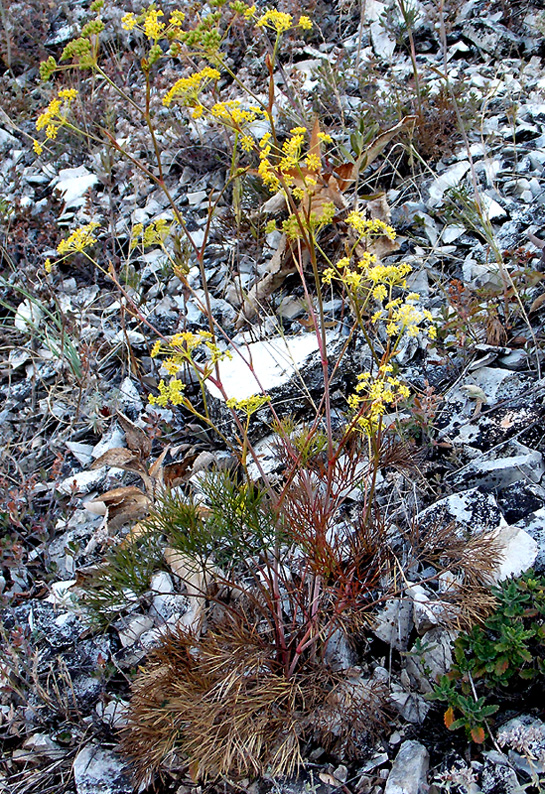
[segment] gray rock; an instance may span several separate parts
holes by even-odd
[[[537,542],[537,555],[534,563],[534,567],[536,571],[541,573],[545,572],[545,507],[537,510],[514,525],[524,530]]]
[[[144,406],[142,399],[134,382],[131,378],[126,377],[122,382],[119,388],[119,396],[122,409],[127,413],[134,413],[138,414],[142,411]]]
[[[428,703],[420,694],[413,692],[398,691],[390,693],[390,701],[406,721],[415,724],[421,724],[425,719],[431,707],[431,703]]]
[[[125,436],[122,430],[117,424],[113,424],[107,432],[103,436],[99,442],[93,447],[92,454],[93,458],[97,459],[106,452],[111,449],[123,447],[125,446]]]
[[[115,729],[120,729],[128,724],[128,718],[129,702],[125,700],[122,699],[118,700],[112,700],[105,706],[102,700],[98,702],[95,709],[100,719],[106,724]]]
[[[384,789],[384,794],[420,794],[425,790],[429,761],[429,754],[426,748],[418,742],[413,740],[407,740],[402,744],[393,764]]]
[[[380,639],[398,650],[406,650],[408,646],[408,640],[412,625],[412,603],[410,599],[393,599],[382,609],[375,616],[376,624],[373,630],[375,635]]]
[[[234,339],[238,349],[232,351],[232,358],[219,361],[219,377],[228,399],[243,400],[257,394],[268,394],[279,415],[302,413],[309,408],[308,394],[321,394],[323,390],[322,370],[316,334],[308,332],[292,336],[271,336],[261,341],[246,343],[246,335],[240,334]],[[213,420],[227,432],[239,436],[233,424],[231,411],[225,407],[225,396],[209,379],[205,385],[211,397],[209,407]],[[249,433],[252,441],[263,437],[265,428],[270,429],[270,412],[266,405],[252,416]],[[328,332],[327,341],[329,361],[336,361],[345,340],[332,332]],[[347,367],[352,365],[346,358]]]
[[[483,753],[486,759],[481,774],[480,787],[482,794],[517,794],[522,790],[515,771],[510,765],[507,757],[502,755],[495,750]]]
[[[60,758],[68,752],[66,748],[60,747],[48,734],[42,733],[35,733],[28,737],[23,744],[23,749],[29,753],[36,756],[42,756],[54,760]]]
[[[159,571],[153,575],[150,584],[150,589],[153,593],[160,594],[174,593],[174,586],[170,575],[165,571]]]
[[[324,662],[334,670],[345,670],[354,667],[357,663],[357,656],[352,646],[351,646],[345,633],[338,628],[329,639],[324,656]]]
[[[532,450],[516,441],[511,440],[494,448],[466,465],[457,471],[451,480],[454,487],[464,486],[478,487],[486,491],[491,491],[503,488],[522,479],[530,480],[536,483],[540,481],[545,469],[542,453]]]
[[[467,160],[456,163],[445,171],[433,182],[429,188],[429,200],[428,204],[433,207],[440,205],[443,199],[443,195],[447,189],[457,186],[470,169],[470,163]]]
[[[98,744],[90,743],[81,750],[74,759],[73,771],[77,794],[133,794],[134,788],[125,764],[119,756],[112,751],[102,748]]]
[[[154,618],[159,624],[175,622],[189,611],[189,601],[186,596],[169,593],[166,594],[156,595],[153,599],[150,609],[150,616]]]
[[[153,628],[154,622],[152,618],[146,615],[137,615],[125,626],[119,629],[119,638],[123,648],[130,647],[135,644],[141,635]]]
[[[225,359],[219,362],[220,379],[229,398],[241,400],[263,392],[270,393],[284,386],[292,380],[296,375],[318,352],[318,342],[315,333],[304,333],[293,337],[278,337],[251,343],[245,347],[239,346],[239,352],[234,352],[231,359]],[[223,396],[214,385],[207,383],[207,387],[213,397],[223,400]]]
[[[425,588],[421,585],[413,585],[407,588],[407,593],[413,601],[413,619],[417,632],[421,635],[425,634],[428,630],[446,622],[454,617],[454,612],[451,606],[445,602],[431,599]]]
[[[497,567],[492,574],[495,581],[500,581],[510,576],[516,576],[533,565],[538,551],[537,543],[523,529],[507,525],[492,494],[485,494],[475,488],[443,498],[417,516],[417,521],[422,527],[432,524],[436,525],[453,523],[459,537],[470,536],[483,532],[492,533],[502,553]]]
[[[452,645],[457,633],[438,626],[426,633],[419,649],[413,647],[406,657],[406,669],[412,682],[425,694],[433,690],[433,685],[438,676],[445,675],[452,665],[453,658],[452,651]]]
[[[74,168],[60,169],[55,189],[61,193],[64,201],[65,209],[70,208],[80,208],[85,202],[85,195],[89,189],[93,188],[97,184],[98,179],[94,174],[90,173],[84,165]]]
[[[420,526],[428,526],[432,524],[443,525],[454,522],[461,533],[472,533],[495,529],[499,526],[502,519],[502,514],[492,494],[485,494],[473,488],[453,494],[439,500],[434,504],[418,514],[416,521]]]

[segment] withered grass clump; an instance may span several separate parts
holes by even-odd
[[[499,566],[504,555],[502,544],[492,531],[479,531],[472,535],[462,532],[456,522],[435,521],[426,525],[418,526],[414,525],[405,536],[414,556],[420,563],[431,565],[438,571],[449,571],[461,575],[461,581],[452,581],[452,586],[440,595],[443,601],[451,604],[455,609],[453,613],[452,627],[458,630],[468,630],[474,625],[483,621],[495,607],[496,599],[490,588],[495,579]]]
[[[169,763],[187,762],[193,778],[214,778],[224,775],[234,778],[267,774],[274,776],[291,775],[302,762],[301,749],[303,741],[314,740],[324,747],[341,747],[345,753],[363,742],[384,715],[384,697],[379,685],[349,684],[345,675],[334,672],[322,665],[308,665],[289,679],[272,659],[273,649],[254,629],[230,619],[198,640],[181,630],[170,633],[159,648],[153,651],[134,684],[128,724],[123,733],[123,749],[133,761],[137,781],[146,782]]]
[[[371,607],[385,595],[377,589],[380,574],[389,568],[381,531],[338,524],[347,486],[352,486],[355,473],[345,461],[338,478],[314,461],[306,461],[310,468],[295,473],[276,495],[250,483],[237,484],[231,472],[210,474],[200,482],[207,508],[170,496],[150,518],[150,526],[170,539],[169,557],[192,599],[198,620],[188,629],[173,630],[152,653],[134,684],[124,748],[133,760],[137,778],[145,782],[175,760],[188,764],[194,780],[225,775],[232,779],[268,773],[274,776],[289,775],[302,763],[302,749],[308,741],[341,752],[345,758],[362,747],[385,713],[381,685],[363,678],[358,667],[337,672],[329,657],[339,639],[363,635]]]

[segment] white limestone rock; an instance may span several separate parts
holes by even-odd
[[[420,526],[435,524],[446,525],[453,522],[460,537],[466,537],[481,533],[490,533],[503,553],[498,566],[492,573],[493,581],[501,581],[510,576],[517,576],[532,566],[537,556],[538,548],[537,542],[526,532],[519,527],[512,527],[507,524],[492,494],[485,494],[476,488],[472,488],[463,492],[452,494],[440,500],[419,514],[416,519]]]
[[[83,165],[76,168],[70,168],[59,170],[58,180],[54,188],[61,193],[65,205],[65,209],[72,208],[80,208],[85,202],[85,196],[86,192],[98,183],[98,178],[93,174]]]
[[[454,486],[478,487],[486,491],[501,489],[524,478],[539,484],[545,470],[542,453],[531,449],[512,439],[485,453],[473,460],[456,472],[451,481]]]
[[[227,396],[240,401],[259,393],[268,392],[286,385],[318,352],[318,342],[315,333],[304,333],[298,336],[286,337],[278,336],[239,347],[240,354],[233,350],[233,359],[225,359],[219,362],[219,375]],[[211,394],[220,400],[224,399],[218,388],[207,380],[207,387]]]
[[[406,657],[405,668],[411,681],[417,686],[421,693],[425,694],[433,690],[433,684],[439,676],[445,675],[451,667],[453,662],[452,645],[457,633],[442,627],[438,627],[426,632],[420,652],[414,646]]]
[[[373,632],[379,639],[387,643],[394,648],[402,651],[407,650],[409,637],[412,626],[412,615],[413,609],[411,599],[399,599],[395,598],[388,602],[375,616],[376,623]]]
[[[394,761],[385,786],[384,794],[422,794],[427,788],[427,774],[429,766],[429,754],[426,748],[418,742],[413,740],[403,742]]]
[[[118,755],[94,743],[89,743],[78,753],[74,760],[73,767],[74,778],[77,794],[133,794],[134,787],[125,764]]]
[[[428,205],[432,207],[439,206],[442,202],[445,191],[450,188],[458,185],[466,174],[470,169],[470,163],[466,160],[456,163],[448,168],[433,182],[429,188],[429,198]]]
[[[413,724],[421,724],[425,719],[431,707],[431,703],[427,701],[419,694],[415,692],[408,692],[402,690],[391,692],[389,700],[406,721]]]

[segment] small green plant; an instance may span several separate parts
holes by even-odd
[[[545,674],[545,577],[537,575],[531,569],[519,578],[507,580],[492,590],[497,602],[496,610],[480,626],[474,626],[471,631],[460,634],[454,644],[454,663],[448,674],[441,677],[429,699],[448,703],[444,717],[446,725],[451,731],[463,727],[474,741],[481,744],[486,738],[487,718],[499,710],[499,704],[489,702],[490,698],[507,700],[520,689],[523,682],[541,682]]]
[[[81,603],[88,613],[93,625],[100,628],[105,628],[136,605],[141,597],[148,591],[153,574],[166,567],[163,557],[163,547],[157,534],[146,532],[136,537],[129,537],[123,542],[111,548],[107,554],[103,563],[87,576],[83,584],[84,592]]]

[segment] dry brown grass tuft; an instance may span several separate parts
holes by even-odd
[[[133,762],[138,782],[147,782],[168,763],[184,761],[194,779],[213,779],[224,775],[232,779],[267,774],[275,777],[293,774],[302,763],[301,744],[314,738],[324,747],[340,746],[347,752],[361,746],[373,725],[381,718],[383,702],[382,693],[360,680],[355,682],[320,665],[308,665],[290,678],[286,678],[280,666],[273,659],[273,648],[254,629],[230,619],[197,641],[186,633],[176,631],[167,636],[162,645],[153,652],[134,684],[128,724],[123,733],[123,748]]]

